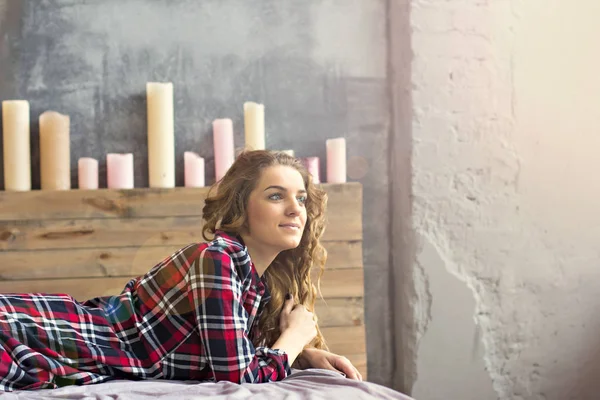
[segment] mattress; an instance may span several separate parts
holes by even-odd
[[[32,391],[15,391],[0,394],[1,400],[29,400],[52,399],[87,400],[130,400],[153,399],[169,400],[200,399],[295,399],[299,400],[326,399],[369,399],[414,400],[409,397],[391,389],[371,382],[351,380],[334,371],[319,369],[309,369],[305,370],[292,370],[292,374],[282,381],[258,384],[237,384],[225,381],[211,382],[154,380],[135,381],[117,380],[96,384],[81,386],[69,386],[56,389],[47,389]]]

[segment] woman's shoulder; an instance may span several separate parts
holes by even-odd
[[[201,244],[202,247],[208,251],[230,255],[232,259],[247,257],[248,254],[247,249],[240,238],[233,234],[221,231],[216,231],[214,237],[211,241]]]
[[[246,247],[238,236],[221,231],[217,231],[214,238],[210,241],[197,244],[202,258],[220,261],[220,265],[228,264],[231,269],[241,277],[244,278],[251,273],[251,261]]]

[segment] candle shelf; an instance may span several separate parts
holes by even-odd
[[[0,292],[23,292],[66,293],[79,300],[119,293],[130,278],[143,274],[176,250],[188,244],[202,241],[202,210],[209,188],[176,187],[171,189],[158,189],[150,188],[42,191],[38,190],[20,192],[0,191]],[[330,350],[348,356],[366,378],[366,354],[364,320],[364,285],[362,251],[362,184],[350,183],[317,185],[328,193],[327,226],[322,242],[328,252],[326,271],[322,279],[321,288],[324,299],[317,300],[317,315]]]

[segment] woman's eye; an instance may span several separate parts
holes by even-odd
[[[275,193],[271,195],[270,194],[269,199],[274,200],[281,200],[282,198],[282,197],[279,193]]]
[[[307,197],[305,196],[300,196],[299,195],[298,200],[300,203],[305,204],[307,200]]]

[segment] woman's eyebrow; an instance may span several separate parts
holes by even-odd
[[[287,189],[285,187],[277,185],[272,185],[268,187],[264,190],[266,191],[270,189],[275,189],[288,192],[287,191]],[[306,190],[302,189],[297,191],[299,192],[297,193],[307,193]]]

